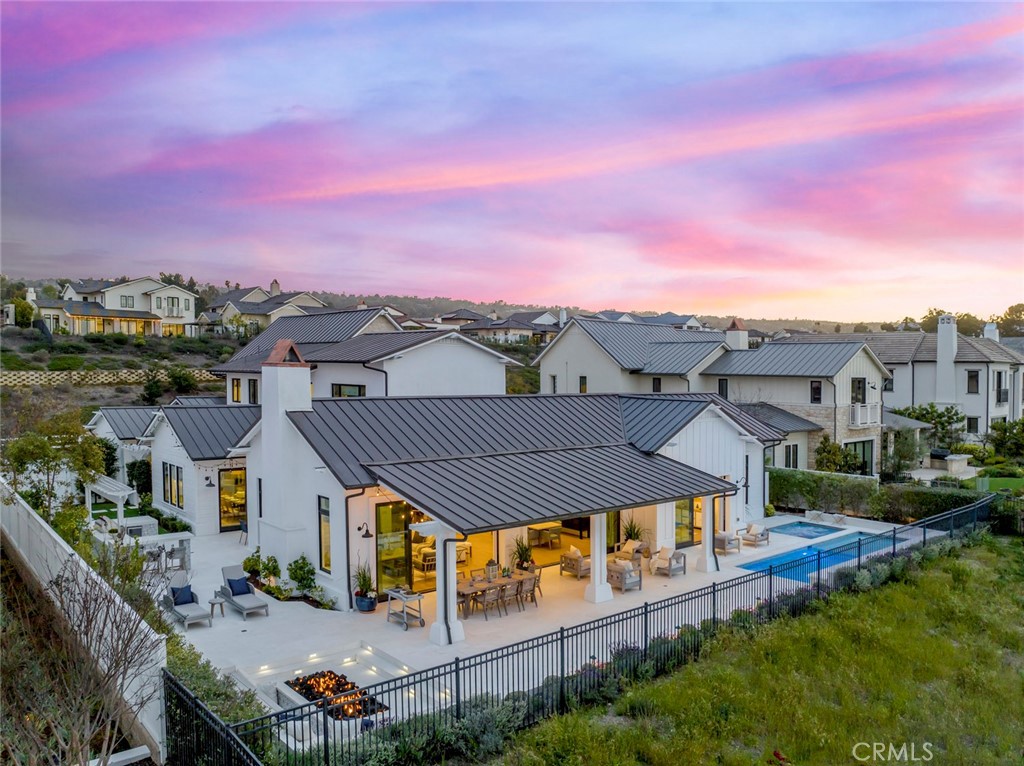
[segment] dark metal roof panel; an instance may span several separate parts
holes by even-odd
[[[732,350],[725,353],[704,370],[703,374],[711,375],[730,376],[808,377],[813,376],[830,377],[838,373],[863,347],[864,343],[853,341],[804,343],[794,342],[764,344],[756,350]]]
[[[424,511],[462,533],[512,527],[543,519],[558,519],[654,504],[678,499],[735,491],[736,485],[659,455],[648,455],[624,444],[381,464],[370,467],[378,479]]]
[[[236,357],[269,352],[277,341],[283,339],[293,340],[296,344],[317,343],[337,343],[354,336],[382,313],[381,309],[367,309],[365,310],[341,311],[298,316],[281,317],[273,322],[238,353]]]
[[[822,430],[822,426],[769,403],[755,403],[747,404],[739,403],[735,405],[744,412],[783,433],[805,432]]]
[[[629,442],[645,452],[653,452],[659,449],[709,406],[709,400],[683,400],[676,398],[653,398],[639,397],[622,397],[620,401],[626,438]]]
[[[93,301],[64,301],[62,307],[67,314],[76,316],[129,319],[159,320],[162,318],[148,311],[124,309],[111,309]]]
[[[172,401],[170,406],[179,406],[226,405],[225,397],[222,395],[179,395]]]
[[[685,375],[692,371],[697,365],[722,346],[719,340],[709,342],[688,342],[684,343],[674,342],[669,343],[663,342],[652,343],[648,345],[648,356],[646,364],[642,370],[643,373],[655,375]]]
[[[229,450],[260,420],[261,410],[260,406],[178,406],[163,407],[162,413],[192,461],[226,458]]]
[[[370,333],[359,335],[340,342],[323,346],[304,355],[305,360],[312,362],[347,362],[356,363],[373,361],[448,335],[454,335],[452,330],[430,331]]]
[[[159,411],[160,407],[148,406],[128,406],[124,407],[101,407],[100,411],[119,440],[138,439],[142,437],[155,414]]]
[[[623,368],[629,370],[641,370],[646,366],[649,354],[648,346],[652,343],[675,343],[724,341],[724,333],[674,330],[671,326],[642,323],[603,320],[575,317],[574,321]]]

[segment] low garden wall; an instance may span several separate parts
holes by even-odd
[[[94,385],[141,385],[145,383],[149,370],[113,370],[25,371],[0,370],[0,386],[20,387],[41,386],[55,386],[66,383],[79,386]],[[189,369],[198,383],[217,382],[222,380],[205,369]],[[158,370],[157,377],[164,382],[168,382],[167,370]]]

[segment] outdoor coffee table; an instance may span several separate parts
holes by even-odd
[[[394,588],[383,591],[388,595],[386,618],[388,622],[393,621],[402,625],[403,630],[407,631],[410,623],[417,624],[421,627],[425,627],[425,621],[422,614],[422,603],[423,594],[410,592],[400,588]]]

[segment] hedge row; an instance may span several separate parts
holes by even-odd
[[[801,509],[816,509],[832,512],[842,509],[862,514],[867,512],[870,499],[876,491],[876,483],[869,479],[841,474],[828,474],[798,470],[769,468],[769,500],[774,505]]]

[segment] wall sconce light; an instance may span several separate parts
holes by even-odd
[[[368,525],[365,521],[357,527],[357,531],[362,533],[361,537],[367,539],[374,537],[369,530]]]
[[[214,485],[210,476],[206,476],[206,482],[205,487],[208,488],[214,488]]]

